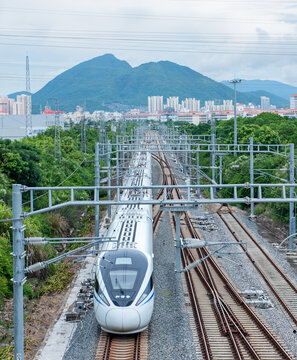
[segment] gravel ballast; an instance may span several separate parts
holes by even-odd
[[[168,213],[163,213],[161,221],[158,227],[154,242],[154,274],[155,304],[152,319],[148,329],[148,347],[149,351],[148,360],[167,360],[184,359],[186,360],[197,359],[196,349],[193,341],[192,332],[190,328],[188,312],[183,294],[183,290],[180,275],[175,274],[175,250],[171,226]],[[100,327],[96,321],[93,309],[91,309],[77,326],[64,356],[62,360],[87,360],[94,359],[100,333]],[[155,161],[152,161],[152,168],[153,184],[160,184],[161,174],[159,166]]]
[[[185,298],[180,276],[175,273],[175,248],[169,216],[167,212],[162,215],[154,241],[154,270],[155,304],[153,315],[148,331],[148,345],[149,350],[148,359],[152,360],[201,359],[194,344],[195,342],[190,326],[188,310],[185,304],[189,299]],[[100,327],[96,321],[93,310],[89,310],[83,320],[78,325],[69,344],[68,349],[62,360],[82,360],[93,359],[100,334]],[[252,288],[263,290],[263,285],[257,272],[251,263],[242,255],[225,256],[217,259],[223,268],[239,291],[248,290]],[[297,356],[296,334],[293,333],[293,328],[281,309],[277,307],[266,309],[255,309],[257,312],[282,340],[293,354]],[[297,283],[297,276],[284,255],[279,253],[264,239],[259,235],[256,223],[250,220],[240,212],[236,210],[236,215],[255,235],[266,249],[276,258],[278,263],[284,268],[289,276]],[[218,230],[209,232],[210,231],[199,230],[206,241],[234,241],[216,214],[208,214],[213,217]],[[159,184],[161,177],[159,166],[156,162],[152,161],[153,184]],[[195,217],[205,215],[205,208],[201,205],[190,213]],[[184,176],[179,171],[178,182],[184,185]],[[175,166],[177,170],[177,165],[171,162]]]
[[[216,258],[235,286],[239,291],[243,291],[253,289],[264,290],[263,284],[257,271],[244,254],[230,255]],[[284,343],[294,356],[297,356],[297,326],[293,326],[292,321],[288,317],[284,310],[279,306],[274,303],[274,307],[266,309],[254,308],[257,313]],[[263,247],[270,253],[280,267],[282,267],[291,279],[297,284],[297,277],[296,272],[287,260],[286,256],[278,251],[266,240],[259,234],[258,228],[256,222],[252,220],[241,211],[234,207],[234,212],[239,219],[258,240]],[[206,241],[218,241],[222,242],[229,241],[234,241],[234,239],[224,225],[217,214],[209,212],[204,209],[208,206],[204,206],[200,205],[194,210],[190,212],[193,217],[201,216],[212,217],[218,230],[214,231],[207,231],[199,229],[200,233]],[[184,175],[178,170],[178,166],[172,161],[170,162],[177,174],[177,180],[179,184],[185,184]],[[224,249],[224,251],[240,251],[239,247],[235,246]],[[211,249],[217,249],[214,245]],[[186,197],[186,193],[182,194]]]

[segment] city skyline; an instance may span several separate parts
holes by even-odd
[[[21,6],[16,0],[12,0],[7,6],[0,6],[0,15],[2,40],[0,44],[1,50],[0,93],[5,94],[25,90],[25,58],[28,53],[30,59],[32,92],[36,92],[49,81],[65,70],[89,58],[112,52],[119,58],[125,59],[133,66],[152,61],[169,60],[189,67],[217,81],[234,78],[275,80],[296,86],[297,82],[294,43],[296,36],[297,10],[292,0],[285,0],[280,3],[276,1],[235,2],[230,0],[221,1],[211,0],[182,1],[168,0],[161,3],[154,0],[150,2],[130,0],[124,3],[114,0],[99,5],[95,1],[87,0],[83,3],[76,1],[58,2],[54,0],[45,7],[35,0],[29,0]]]

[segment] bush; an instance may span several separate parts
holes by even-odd
[[[12,294],[13,286],[11,281],[10,280],[13,276],[13,259],[11,255],[9,254],[12,252],[12,248],[8,240],[4,238],[0,238],[0,300],[4,297],[6,298],[11,296]]]
[[[73,270],[71,268],[71,264],[59,264],[56,273],[45,281],[42,286],[40,290],[38,295],[41,296],[46,294],[50,294],[56,292],[60,293],[64,291],[69,284],[74,274]]]

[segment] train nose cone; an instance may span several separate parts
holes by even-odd
[[[140,327],[140,318],[139,314],[136,310],[132,309],[128,309],[121,308],[117,309],[111,309],[106,315],[106,327],[112,331],[122,332],[120,331],[126,332],[136,330]]]

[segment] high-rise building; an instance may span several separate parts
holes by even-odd
[[[261,109],[264,110],[269,110],[271,109],[270,104],[270,98],[265,96],[261,96]]]
[[[179,97],[171,97],[167,98],[167,108],[170,108],[173,109],[176,113],[179,109]]]
[[[148,112],[151,113],[155,113],[162,112],[163,110],[163,96],[149,96],[148,99]]]
[[[18,95],[17,97],[18,115],[26,115],[26,114],[30,115],[31,113],[31,96],[29,95],[21,94],[23,95]]]
[[[30,96],[23,94],[17,96],[17,101],[14,101],[14,99],[9,98],[6,96],[0,96],[0,112],[3,116],[3,114],[10,115],[30,115],[31,113],[31,96]]]
[[[214,100],[207,100],[209,101],[205,101],[205,111],[212,111],[216,110],[215,108],[215,104]]]
[[[233,100],[223,100],[223,103],[221,111],[222,110],[230,110],[230,111],[234,110],[233,105]]]
[[[290,96],[290,109],[297,109],[297,94],[294,94]]]
[[[0,114],[3,115],[8,115],[10,114],[9,109],[9,98],[6,96],[0,96]]]
[[[186,99],[182,101],[182,108],[186,109],[184,110],[195,111],[200,111],[200,100],[196,100],[195,98],[186,98]]]

